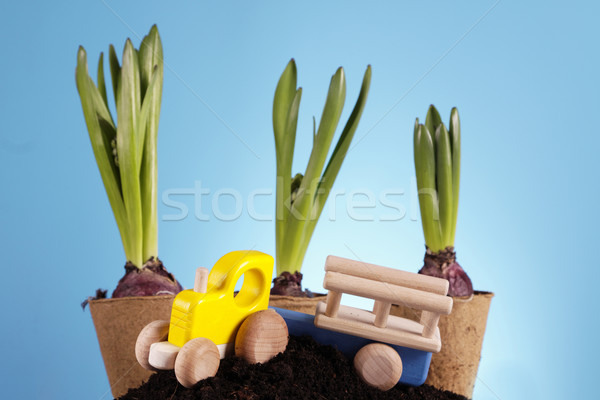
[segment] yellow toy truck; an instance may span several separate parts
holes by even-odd
[[[210,272],[205,268],[197,268],[194,289],[181,291],[174,299],[170,321],[155,321],[147,325],[139,334],[135,349],[136,357],[141,366],[150,370],[174,370],[178,380],[184,387],[191,387],[201,380],[215,375],[222,358],[232,352],[252,363],[265,362],[286,349],[288,341],[288,330],[284,319],[275,311],[267,309],[274,261],[271,256],[257,251],[234,251],[220,258]],[[235,292],[236,285],[243,275],[243,283],[239,292]]]

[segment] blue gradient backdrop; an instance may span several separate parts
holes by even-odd
[[[74,82],[77,46],[85,45],[94,71],[98,53],[114,43],[119,50],[128,36],[136,43],[157,22],[163,39],[166,63],[159,142],[160,192],[193,188],[197,180],[212,193],[203,197],[202,211],[210,214],[213,198],[225,216],[236,213],[232,196],[216,196],[219,189],[235,189],[244,200],[241,218],[231,221],[195,219],[193,196],[170,196],[190,208],[188,217],[181,221],[166,221],[178,210],[160,203],[160,256],[187,288],[192,285],[194,267],[211,265],[228,250],[252,248],[274,253],[274,223],[249,217],[247,197],[256,189],[273,190],[275,161],[271,122],[272,99],[277,79],[291,56],[296,59],[303,90],[295,171],[305,168],[311,143],[312,116],[320,117],[329,79],[339,65],[345,66],[347,81],[346,119],[355,100],[366,64],[373,64],[372,86],[364,115],[334,189],[346,194],[328,202],[305,260],[306,286],[320,290],[325,256],[334,254],[416,271],[423,259],[423,238],[414,196],[412,130],[415,116],[424,118],[428,105],[434,102],[446,119],[452,106],[460,108],[463,131],[461,199],[456,243],[460,260],[478,289],[495,291],[475,394],[476,399],[556,399],[593,397],[599,352],[596,337],[598,261],[595,252],[598,222],[598,150],[599,68],[597,3],[540,1],[422,2],[267,3],[129,2],[125,1],[3,2],[0,6],[0,142],[2,290],[1,385],[2,398],[87,399],[109,398],[107,382],[89,311],[83,312],[78,304],[99,287],[112,290],[123,271],[124,256],[115,223],[93,157]],[[357,191],[370,192],[376,200],[385,190],[405,193],[387,197],[401,208],[396,211],[375,200],[375,208],[354,208],[349,216],[344,203]],[[273,196],[258,196],[253,206],[258,214],[273,215]],[[369,205],[368,195],[355,195],[354,201]]]

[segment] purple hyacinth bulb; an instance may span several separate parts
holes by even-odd
[[[126,273],[119,282],[112,295],[113,298],[140,296],[147,296],[176,294],[180,292],[183,288],[175,278],[165,268],[160,260],[151,258],[144,266],[141,270],[130,263],[125,264]]]
[[[425,275],[446,279],[449,281],[449,288],[448,295],[454,297],[472,296],[473,292],[473,287],[470,279],[459,263],[456,262],[456,254],[453,247],[449,247],[437,253],[434,253],[427,249],[424,260],[424,265],[419,273]]]

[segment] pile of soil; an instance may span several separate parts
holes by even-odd
[[[249,400],[270,399],[276,400],[315,399],[391,399],[466,400],[465,397],[446,391],[441,391],[430,386],[412,387],[399,385],[386,392],[371,387],[362,382],[355,373],[352,362],[331,346],[318,345],[310,336],[297,337],[291,336],[287,350],[267,363],[252,365],[237,357],[228,357],[222,360],[216,376],[202,381],[192,388],[186,389],[178,383],[173,371],[160,371],[152,375],[149,380],[137,389],[132,389],[119,400],[146,400],[223,399]]]

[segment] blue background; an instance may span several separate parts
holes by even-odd
[[[193,196],[170,196],[190,208],[186,219],[166,221],[179,211],[160,202],[160,257],[187,288],[192,285],[194,267],[209,266],[229,250],[253,248],[274,253],[274,222],[251,219],[246,198],[256,189],[274,190],[275,161],[271,117],[272,98],[277,80],[291,56],[296,59],[303,93],[294,170],[304,170],[311,145],[312,116],[320,117],[330,77],[338,66],[345,66],[347,81],[346,119],[355,101],[366,64],[374,66],[371,91],[355,140],[333,189],[347,193],[328,203],[307,253],[304,268],[306,286],[320,291],[325,257],[332,254],[415,271],[421,266],[424,244],[414,193],[412,131],[415,116],[424,118],[428,105],[434,102],[446,120],[452,105],[460,109],[463,135],[461,198],[456,243],[459,259],[478,289],[495,291],[475,393],[475,399],[553,399],[594,397],[598,354],[596,334],[598,263],[595,253],[598,222],[598,130],[596,122],[599,108],[598,6],[592,2],[510,1],[401,2],[269,3],[129,2],[100,1],[4,2],[0,5],[0,183],[2,281],[1,390],[3,398],[109,399],[108,384],[89,311],[83,312],[78,304],[99,287],[112,290],[123,272],[124,252],[93,156],[74,81],[77,46],[86,47],[93,73],[98,54],[114,43],[119,53],[127,36],[137,45],[152,24],[157,23],[164,43],[166,65],[159,142],[159,192],[193,188],[197,180],[212,193],[204,198],[203,211],[209,214],[214,197],[222,214],[233,215],[236,211],[232,196],[214,196],[221,189],[235,189],[244,200],[241,218],[222,222],[212,213],[209,222],[195,219]],[[376,197],[389,190],[405,194],[390,196],[405,213],[381,205],[346,212],[345,202],[356,191],[369,191]],[[255,212],[272,216],[274,196],[258,196]],[[368,196],[358,194],[354,200],[368,203]],[[397,221],[381,221],[391,214]]]

